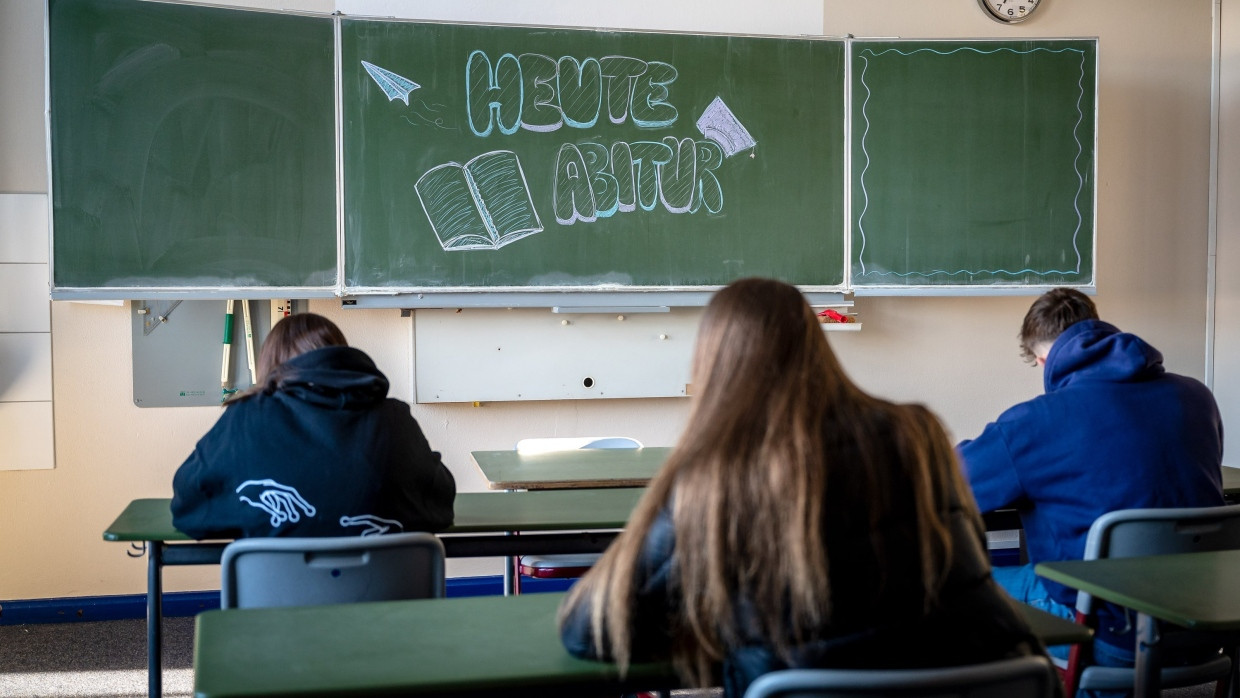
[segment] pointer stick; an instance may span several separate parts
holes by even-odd
[[[221,403],[235,390],[230,390],[231,378],[231,349],[234,314],[234,300],[227,300],[226,305],[226,313],[224,319],[223,348],[221,376]]]
[[[243,316],[243,322],[245,334],[248,366],[252,385],[257,384],[256,369],[255,351],[250,306],[250,301],[244,299],[242,302]]]

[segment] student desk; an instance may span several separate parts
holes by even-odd
[[[645,447],[636,449],[582,449],[531,454],[523,454],[513,450],[491,451],[473,451],[472,456],[488,483],[489,489],[497,490],[573,489],[577,488],[644,487],[664,463],[672,451],[672,447]]]
[[[644,487],[663,464],[672,451],[672,447],[646,447],[638,449],[587,449],[531,454],[521,454],[514,450],[475,451],[471,454],[492,490],[523,490]],[[1222,467],[1223,496],[1230,503],[1240,502],[1240,468]],[[1019,528],[1019,516],[1013,509],[985,512],[989,529],[998,529],[999,524]]]
[[[504,557],[527,554],[602,552],[617,532],[566,533],[583,529],[622,529],[643,491],[639,488],[506,493],[458,493],[454,503],[455,523],[441,539],[448,557]],[[132,501],[103,534],[104,540],[144,544],[148,554],[147,599],[149,692],[153,697],[161,694],[162,603],[162,567],[169,565],[195,565],[218,564],[227,541],[195,541],[173,527],[169,499],[140,499]],[[505,536],[507,531],[539,532],[535,535]]]
[[[619,694],[639,689],[674,688],[679,684],[669,663],[634,664],[626,681],[621,682],[613,664],[575,659],[560,644],[555,617],[563,593],[527,595],[367,603],[311,607],[212,611],[200,614],[196,622],[194,658],[194,690],[198,698],[226,698],[240,696],[492,695],[523,696]],[[1020,604],[1034,630],[1048,645],[1089,641],[1089,629]]]
[[[580,449],[524,454],[514,450],[475,451],[471,454],[491,489],[513,491],[550,490],[588,488],[621,488],[644,487],[664,463],[672,451],[672,447],[645,447],[637,449]],[[1014,510],[999,510],[982,514],[987,530],[1013,530],[1022,528],[1018,512]],[[504,594],[511,594],[517,574],[515,560],[507,559],[504,570]],[[1236,488],[1240,492],[1240,470],[1237,470]]]
[[[1039,575],[1138,612],[1135,694],[1138,698],[1158,695],[1157,673],[1160,667],[1158,622],[1163,621],[1194,630],[1221,633],[1220,644],[1235,642],[1240,629],[1240,550],[1153,556],[1039,563],[1034,570]]]
[[[532,454],[521,454],[514,450],[475,451],[471,454],[488,483],[489,489],[498,490],[570,489],[575,488],[644,487],[666,460],[673,449],[669,447],[646,447],[638,449],[585,449]],[[1240,468],[1222,467],[1222,481],[1224,496],[1230,502],[1240,502]],[[1000,515],[995,519],[1007,522],[1018,521],[1015,512],[987,512]]]
[[[664,463],[672,451],[672,447],[644,447],[636,449],[580,449],[524,454],[514,450],[475,451],[471,454],[491,489],[513,491],[548,490],[588,488],[621,488],[644,487]],[[1022,528],[1018,512],[1014,510],[1000,510],[982,514],[987,530],[1013,530]],[[505,595],[512,593],[517,575],[516,559],[508,558],[504,568],[503,582]],[[1237,470],[1236,488],[1240,491],[1240,470]]]
[[[673,688],[678,684],[670,664],[635,665],[627,682],[621,682],[613,664],[575,659],[560,644],[555,617],[563,593],[354,604],[293,608],[213,611],[200,614],[196,622],[194,657],[196,697],[255,696],[476,695],[530,696],[619,694],[639,689]]]
[[[534,453],[522,453],[516,450],[475,451],[471,454],[491,489],[513,491],[575,489],[586,488],[624,488],[645,487],[662,466],[672,451],[671,447],[644,447],[640,448],[594,449],[575,449]],[[519,562],[514,556],[505,559],[503,578],[504,595],[517,593],[519,577]]]

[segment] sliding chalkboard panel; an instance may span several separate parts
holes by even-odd
[[[49,0],[50,133],[53,210],[53,290],[108,289],[333,288],[337,278],[333,19],[126,0]]]
[[[951,285],[1088,285],[1093,283],[1095,156],[1096,40],[1003,42],[855,42],[852,47],[852,282],[855,287],[876,286],[907,287]]]
[[[839,287],[844,277],[844,42],[836,41],[479,26],[344,19],[342,23],[342,67],[346,290],[638,289],[715,286],[745,275],[768,275],[806,286]]]

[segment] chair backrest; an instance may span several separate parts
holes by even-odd
[[[1091,559],[1199,552],[1240,548],[1240,505],[1190,508],[1129,509],[1110,512],[1101,516],[1092,524],[1087,538],[1084,559]],[[1077,611],[1088,614],[1092,608],[1092,596],[1082,591],[1078,596]]]
[[[893,670],[790,669],[765,674],[753,682],[745,693],[745,698],[858,698],[871,696],[921,698],[1051,698],[1059,680],[1050,661],[1043,657],[1022,657],[979,664],[935,669]]]
[[[610,437],[559,437],[531,438],[523,439],[517,442],[516,449],[519,453],[528,454],[583,449],[629,449],[642,448],[643,444],[634,438],[609,436]]]
[[[301,606],[337,603],[443,597],[445,593],[444,547],[433,534],[416,532],[383,535],[317,538],[253,538],[238,540],[226,546],[221,559],[222,572],[221,607],[226,609],[283,606]]]

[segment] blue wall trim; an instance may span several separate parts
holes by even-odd
[[[146,595],[117,595],[113,596],[77,597],[6,601],[0,602],[0,625],[10,625],[67,622],[82,622],[146,618]],[[193,592],[168,592],[163,595],[163,612],[166,617],[192,616],[201,611],[219,608],[219,591],[197,591]]]
[[[0,601],[0,625],[12,625],[69,622],[82,622],[146,618],[146,596],[142,594],[126,595]],[[184,617],[219,608],[219,591],[195,591],[191,592],[166,592],[163,596],[164,617]],[[451,598],[496,595],[502,594],[502,576],[489,576],[449,578],[446,582],[447,596]],[[523,592],[534,593],[567,590],[575,579],[540,579],[524,578],[521,583]]]

